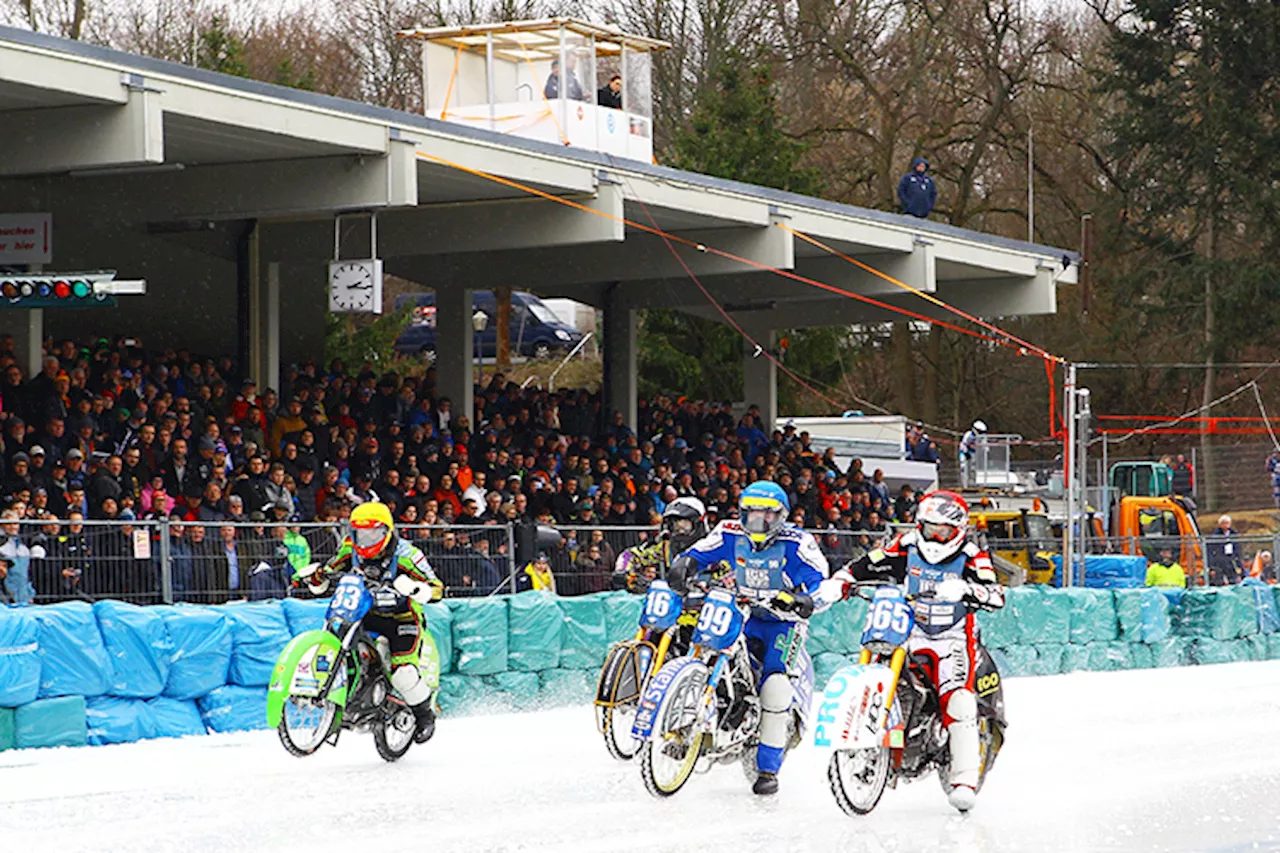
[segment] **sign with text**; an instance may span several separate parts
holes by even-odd
[[[51,262],[52,236],[52,215],[48,213],[20,213],[16,214],[0,214],[0,265],[43,264]]]

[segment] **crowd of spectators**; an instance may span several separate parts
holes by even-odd
[[[754,406],[737,418],[728,404],[660,395],[639,404],[637,429],[626,426],[620,413],[602,413],[600,396],[583,390],[550,391],[519,387],[497,372],[476,387],[474,412],[461,412],[437,392],[434,368],[408,374],[307,363],[289,367],[277,388],[261,388],[240,373],[231,357],[202,358],[183,350],[147,351],[132,340],[48,341],[40,372],[26,378],[15,360],[12,339],[0,338],[0,488],[9,521],[0,550],[0,596],[15,601],[107,596],[150,602],[160,595],[157,565],[163,550],[171,557],[174,599],[207,601],[285,595],[291,565],[332,555],[352,507],[368,499],[387,502],[405,535],[423,547],[453,594],[485,594],[509,579],[513,544],[506,525],[534,521],[563,526],[566,538],[546,556],[562,594],[605,589],[616,553],[646,537],[667,503],[680,495],[703,499],[712,523],[735,512],[739,491],[757,478],[774,478],[791,496],[793,522],[824,532],[823,543],[838,558],[886,533],[889,522],[911,522],[916,500],[909,488],[891,494],[881,471],[837,463],[834,450],[813,447],[806,432],[769,429]],[[925,435],[910,438],[909,454],[937,452]],[[169,520],[166,544],[155,528],[138,521]]]

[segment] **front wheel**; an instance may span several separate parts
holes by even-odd
[[[373,727],[374,742],[379,755],[388,762],[394,762],[403,756],[413,744],[416,730],[416,719],[412,711],[406,707],[398,707],[385,716],[381,722]]]
[[[852,816],[859,816],[869,814],[879,802],[887,784],[890,761],[890,748],[881,746],[867,749],[839,750],[832,754],[828,767],[829,785],[837,803],[844,812]]]
[[[698,726],[698,714],[709,672],[703,665],[685,667],[670,686],[663,704],[662,718],[657,721],[653,735],[640,746],[641,774],[647,789],[653,796],[668,797],[680,790],[692,774],[702,750],[705,734]]]
[[[333,702],[315,697],[301,696],[290,696],[285,701],[283,712],[277,731],[282,744],[290,754],[300,757],[312,754],[323,744],[331,732],[336,716],[337,707]]]
[[[642,743],[632,736],[632,727],[636,712],[636,704],[632,702],[615,705],[602,709],[602,731],[606,749],[613,758],[622,761],[630,761],[638,752]]]

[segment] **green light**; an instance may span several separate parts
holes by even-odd
[[[91,293],[91,287],[86,281],[75,281],[72,285],[72,291],[75,297],[80,298],[85,298]]]

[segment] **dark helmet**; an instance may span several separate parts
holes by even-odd
[[[699,540],[707,535],[706,511],[702,502],[694,497],[678,497],[666,506],[662,518],[662,529],[670,538],[672,555],[678,554],[686,550]]]

